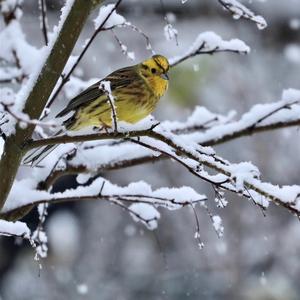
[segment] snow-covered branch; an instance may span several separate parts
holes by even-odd
[[[155,228],[159,214],[156,208],[161,207],[172,210],[181,208],[188,205],[192,205],[203,202],[207,200],[206,196],[199,194],[189,187],[173,188],[161,188],[156,190],[152,190],[151,186],[142,181],[140,182],[132,183],[126,187],[119,187],[102,178],[97,178],[89,186],[80,186],[75,189],[67,190],[62,193],[51,193],[47,191],[36,190],[34,186],[34,180],[24,180],[18,181],[12,190],[11,198],[2,211],[1,217],[7,218],[18,210],[37,205],[46,203],[51,204],[56,204],[73,201],[93,201],[97,200],[106,201],[128,208],[131,214],[136,217],[140,216],[142,221],[151,229]],[[26,187],[26,194],[24,189]]]
[[[197,55],[206,54],[214,54],[220,52],[229,52],[241,54],[246,54],[250,52],[250,48],[242,41],[238,39],[234,39],[227,41],[224,40],[214,32],[204,32],[199,34],[195,41],[192,45],[187,52],[180,56],[177,56],[169,59],[170,63],[173,67],[182,62],[188,59]]]
[[[31,233],[29,228],[28,227],[25,223],[19,221],[13,222],[6,221],[4,220],[0,220],[0,235],[11,236],[24,238],[29,239]]]
[[[252,11],[244,5],[239,2],[240,1],[234,0],[218,0],[219,3],[227,10],[232,14],[234,19],[238,19],[243,18],[251,21],[255,23],[259,29],[264,29],[267,27],[267,23],[263,17],[259,15],[257,15]]]
[[[117,118],[115,102],[114,96],[112,94],[110,83],[110,81],[101,81],[99,87],[106,95],[107,97],[107,101],[109,102],[111,113],[111,119],[113,126],[114,131],[117,132],[118,132],[117,122]]]
[[[300,123],[299,115],[300,109],[300,91],[290,89],[283,92],[282,100],[275,103],[256,105],[238,121],[232,121],[233,114],[223,117],[213,114],[202,108],[198,108],[186,123],[172,122],[167,122],[154,126],[133,131],[109,132],[78,136],[62,136],[41,140],[33,141],[26,146],[30,148],[49,144],[85,141],[90,141],[86,146],[82,145],[75,155],[65,161],[64,167],[54,168],[46,177],[43,171],[45,179],[40,182],[38,186],[49,188],[57,178],[66,174],[90,173],[96,174],[104,170],[116,169],[156,160],[160,158],[170,158],[180,164],[195,176],[221,189],[240,194],[253,200],[262,207],[267,207],[269,200],[286,208],[292,212],[299,214],[299,204],[298,195],[300,191],[299,186],[287,187],[280,187],[260,181],[258,168],[248,163],[233,164],[217,156],[211,148],[199,146],[199,144],[209,146],[248,134],[252,134],[264,130],[293,125]],[[204,166],[218,172],[217,176],[210,175],[203,168]],[[105,143],[101,141],[116,139],[121,142]],[[211,127],[201,132],[194,129],[203,128],[209,125]],[[49,161],[55,161],[55,157],[50,157]],[[102,153],[100,161],[97,154]]]
[[[246,135],[250,135],[256,132],[294,126],[300,123],[299,113],[300,109],[300,91],[292,89],[283,91],[282,100],[273,103],[265,104],[258,104],[252,107],[250,111],[246,113],[237,121],[233,121],[234,112],[230,112],[227,117],[211,113],[206,109],[202,107],[197,107],[193,113],[186,122],[174,122],[166,121],[159,124],[155,123],[152,127],[148,124],[148,128],[144,129],[134,130],[134,126],[130,131],[109,132],[84,135],[68,135],[52,137],[44,139],[28,141],[25,147],[30,149],[50,144],[68,143],[98,140],[104,140],[126,138],[148,135],[154,127],[158,127],[165,128],[175,134],[187,136],[189,139],[202,145],[209,145],[209,146],[242,136]]]

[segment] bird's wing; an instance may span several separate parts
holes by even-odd
[[[110,81],[111,85],[111,90],[113,91],[117,89],[122,87],[127,86],[138,78],[138,74],[135,70],[134,66],[126,67],[127,68],[120,69],[112,73],[103,79],[97,82],[92,85],[75,97],[70,101],[65,109],[58,113],[56,117],[60,117],[64,116],[70,112],[75,110],[82,105],[86,105],[92,101],[98,98],[104,94],[103,90],[99,89],[100,81]]]

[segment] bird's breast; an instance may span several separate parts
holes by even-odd
[[[156,76],[148,79],[148,83],[154,95],[158,98],[162,97],[165,93],[168,87],[168,81],[158,76]]]

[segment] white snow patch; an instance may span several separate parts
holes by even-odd
[[[23,222],[18,221],[16,222],[11,222],[3,220],[0,220],[0,235],[9,235],[20,236],[26,238],[30,238],[30,230],[27,225]]]
[[[104,23],[103,28],[109,28],[114,27],[119,25],[123,25],[126,21],[126,19],[115,11],[115,4],[110,4],[106,5],[102,5],[100,9],[98,15],[94,20],[95,29],[97,29],[105,20],[111,12],[113,12],[112,13],[106,22]]]
[[[177,56],[169,59],[170,64],[173,65],[183,57],[189,56],[199,52],[199,53],[204,52],[204,53],[212,51],[222,51],[226,50],[231,51],[235,51],[241,53],[245,53],[245,54],[250,52],[250,47],[248,46],[242,41],[238,39],[232,39],[228,41],[224,40],[218,35],[213,32],[209,31],[207,32],[200,33],[192,45],[187,52],[180,56]]]
[[[157,220],[160,219],[160,213],[151,205],[143,203],[135,203],[131,205],[130,204],[129,209],[130,209],[132,218],[137,222],[141,221],[146,225],[148,229],[153,230],[157,228]]]

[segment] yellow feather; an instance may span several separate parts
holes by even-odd
[[[109,80],[113,87],[112,92],[115,104],[117,119],[119,121],[124,121],[132,124],[137,122],[151,114],[155,108],[157,103],[167,90],[169,81],[161,76],[167,73],[169,66],[167,59],[162,56],[157,55],[137,65],[127,68],[126,73],[127,78],[132,79],[130,83],[121,87],[115,84],[120,78],[117,71],[103,80]],[[86,105],[79,106],[75,113],[74,121],[67,127],[71,130],[79,130],[88,126],[111,127],[112,123],[112,118],[111,107],[108,101],[104,101],[108,97],[102,94],[100,97],[92,101]],[[123,70],[120,75],[125,72]]]

